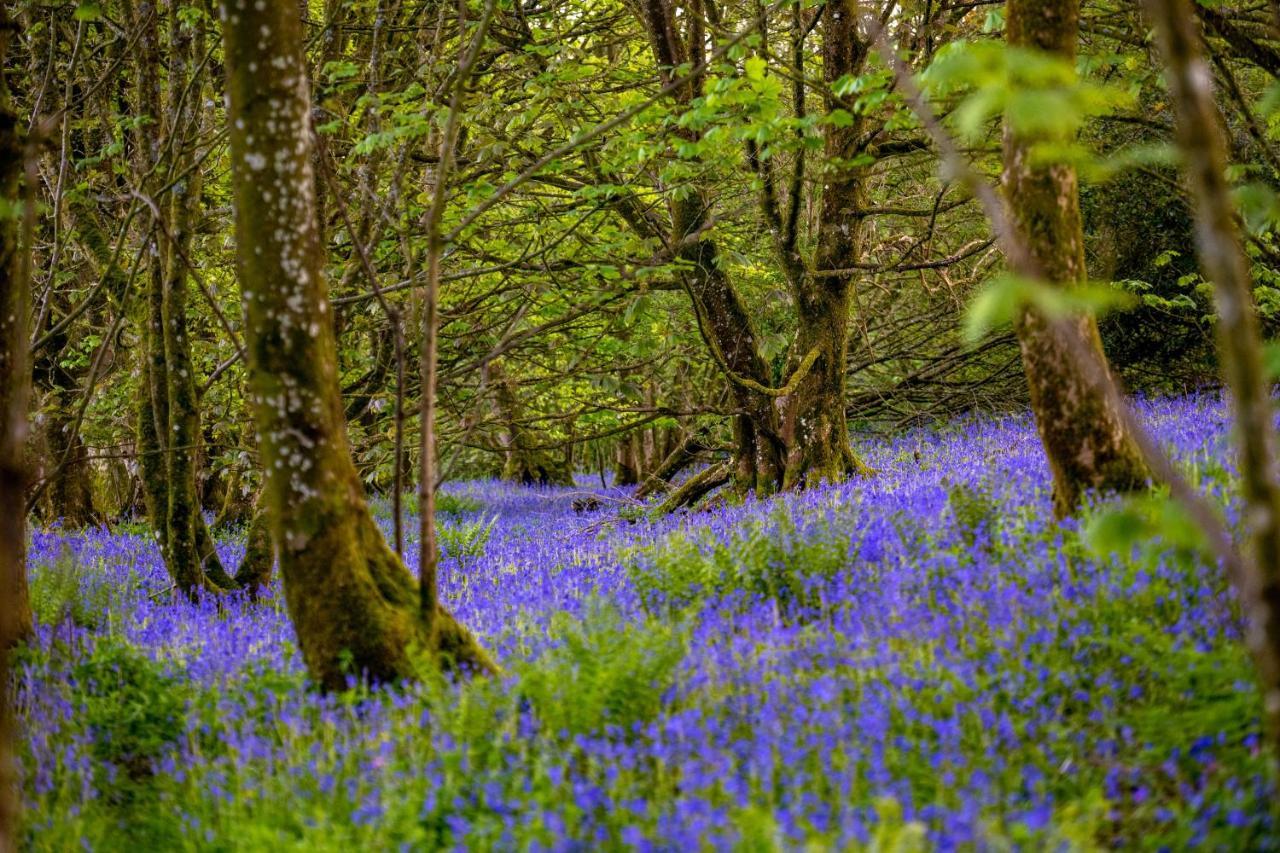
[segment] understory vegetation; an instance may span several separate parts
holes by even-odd
[[[0,853],[36,851],[875,851],[1277,850],[1280,833],[1280,2],[1215,0],[0,0]]]
[[[36,532],[31,553],[38,637],[16,662],[30,849],[300,849],[654,847],[945,849],[957,847],[1014,848],[1264,849],[1275,843],[1267,803],[1275,794],[1261,740],[1260,708],[1232,594],[1192,541],[1124,538],[1102,503],[1063,525],[1049,520],[1049,477],[1028,418],[961,420],[860,447],[878,472],[861,482],[675,516],[620,516],[614,507],[574,513],[584,489],[527,488],[483,480],[449,487],[460,513],[444,520],[444,531],[481,523],[490,534],[445,552],[442,594],[505,667],[500,677],[457,683],[445,678],[386,688],[320,695],[309,688],[277,587],[255,603],[238,594],[178,604],[159,594],[170,583],[154,546],[133,532]],[[1210,395],[1148,402],[1141,410],[1200,486],[1227,499],[1236,487],[1226,456],[1225,406]],[[233,536],[219,545],[232,565],[241,545]]]

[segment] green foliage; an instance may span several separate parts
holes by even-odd
[[[778,506],[766,521],[747,524],[726,542],[706,532],[678,532],[630,557],[628,571],[642,602],[650,612],[675,612],[735,594],[775,600],[783,609],[794,606],[811,607],[820,605],[815,584],[844,568],[849,562],[849,535],[822,523],[808,523],[802,532],[785,506]]]
[[[1082,535],[1085,542],[1099,556],[1104,558],[1113,555],[1127,556],[1137,549],[1148,553],[1165,549],[1173,549],[1207,556],[1207,544],[1204,535],[1181,503],[1169,497],[1166,488],[1146,495],[1130,497],[1096,510],[1085,522]]]
[[[588,611],[585,620],[565,616],[554,621],[552,633],[561,643],[534,663],[518,668],[519,694],[529,704],[549,734],[572,741],[576,735],[600,735],[608,726],[627,731],[655,719],[663,708],[667,692],[674,686],[678,668],[685,655],[685,637],[681,628],[654,618],[640,624],[627,623],[614,609],[599,604]]]
[[[435,495],[437,515],[458,516],[481,512],[484,508],[484,502],[470,496],[440,491]],[[408,501],[411,512],[417,512],[417,495],[413,494]]]
[[[965,318],[965,338],[971,342],[978,341],[993,328],[1012,322],[1019,312],[1030,307],[1052,318],[1060,318],[1082,313],[1103,314],[1109,311],[1131,307],[1135,301],[1132,295],[1110,283],[1074,283],[1069,287],[1057,287],[1038,281],[1011,274],[995,276],[972,300]]]
[[[987,122],[1000,115],[1020,133],[1031,137],[1068,138],[1076,134],[1086,119],[1106,114],[1133,102],[1133,93],[1123,88],[1098,84],[1081,78],[1072,64],[1055,55],[1031,49],[1010,47],[999,41],[969,41],[961,39],[951,43],[941,49],[921,78],[926,90],[938,96],[961,95],[953,113],[955,126],[966,139],[975,140],[982,133]]]
[[[93,630],[104,629],[110,632],[115,627],[113,616],[117,603],[125,598],[138,584],[137,575],[130,573],[128,586],[121,588],[114,588],[103,580],[101,574],[79,564],[70,551],[63,551],[51,562],[40,565],[32,572],[29,592],[33,616],[39,624],[54,625],[68,621],[80,627]]]
[[[162,665],[123,642],[108,640],[95,645],[89,655],[71,669],[72,701],[81,704],[83,726],[92,735],[95,757],[106,765],[116,767],[133,780],[143,779],[153,772],[153,762],[172,748],[184,731],[185,694],[180,682],[168,674]]]
[[[440,542],[446,554],[464,564],[482,557],[498,518],[496,515],[487,521],[482,518],[478,518],[471,521],[440,525],[438,531]]]
[[[974,488],[964,483],[954,483],[947,487],[948,498],[947,502],[963,541],[970,547],[974,545],[980,535],[984,533],[991,534],[999,518],[999,507],[989,493]]]

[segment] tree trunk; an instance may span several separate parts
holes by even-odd
[[[9,665],[11,648],[30,634],[32,625],[26,578],[26,514],[25,510],[27,409],[30,377],[28,348],[29,272],[25,233],[33,213],[29,187],[24,199],[21,177],[26,159],[23,138],[5,77],[10,40],[15,34],[7,3],[0,2],[0,199],[10,211],[23,210],[22,220],[12,215],[0,216],[0,853],[17,851],[20,801],[13,743],[15,729]]]
[[[850,446],[844,408],[850,273],[859,249],[865,169],[852,164],[865,129],[860,124],[851,128],[826,127],[827,169],[813,271],[806,266],[797,247],[797,226],[804,171],[797,171],[792,186],[791,207],[785,216],[778,211],[771,166],[753,147],[748,152],[765,188],[763,200],[781,266],[792,289],[797,312],[797,337],[783,387],[775,387],[748,313],[721,263],[715,242],[708,236],[710,203],[701,187],[684,187],[685,194],[671,202],[671,216],[678,257],[689,266],[684,283],[694,305],[703,338],[730,385],[735,410],[731,481],[736,492],[765,495],[867,471]],[[643,16],[664,83],[671,84],[673,69],[702,62],[704,38],[697,9],[688,17],[688,38],[683,40],[672,2],[651,0],[644,4]],[[824,73],[828,84],[845,75],[860,73],[868,48],[857,35],[857,4],[842,0],[823,7]],[[674,89],[672,97],[680,107],[691,103],[698,81]],[[803,111],[804,84],[797,81],[797,111]],[[685,138],[696,140],[696,132],[683,129]],[[796,168],[803,170],[803,154]]]
[[[167,119],[167,132],[179,142],[172,146],[178,160],[175,171],[186,174],[182,183],[172,189],[169,201],[154,209],[150,235],[154,248],[148,260],[147,321],[145,339],[145,361],[137,424],[137,450],[148,515],[168,570],[178,589],[188,595],[235,586],[218,559],[201,512],[196,483],[196,448],[200,432],[187,317],[187,260],[190,256],[192,208],[199,203],[199,172],[186,138],[198,124],[198,107],[202,102],[200,87],[192,82],[191,35],[179,22],[176,7],[170,8],[171,60],[168,72],[170,106],[183,108]],[[138,40],[137,93],[139,110],[153,121],[139,126],[136,138],[135,180],[145,193],[155,182],[148,179],[163,153],[160,125],[162,118],[158,9],[144,2],[134,13],[141,36]]]
[[[259,494],[259,499],[255,501],[252,517],[246,533],[246,550],[234,579],[236,585],[248,591],[251,598],[257,598],[261,590],[270,580],[275,558],[268,519]]]
[[[692,432],[673,446],[664,458],[643,481],[632,497],[641,500],[666,490],[671,486],[669,482],[674,476],[694,462],[697,458],[698,454],[706,450],[705,437],[701,432]]]
[[[240,283],[245,311],[250,395],[255,413],[265,477],[264,500],[291,617],[311,677],[325,689],[343,689],[350,674],[381,682],[415,676],[415,654],[434,654],[440,665],[492,671],[495,665],[470,635],[444,608],[423,615],[414,579],[384,541],[370,514],[348,446],[338,383],[336,350],[316,219],[309,98],[300,19],[293,5],[224,2],[222,9]]]
[[[572,486],[572,467],[567,464],[563,454],[557,454],[553,449],[537,448],[538,440],[523,423],[523,408],[519,396],[519,388],[514,378],[506,372],[498,360],[489,364],[489,374],[494,393],[495,409],[502,424],[505,461],[502,476],[504,480],[530,485],[543,485]]]
[[[824,178],[812,272],[805,270],[796,245],[794,214],[778,216],[775,230],[783,241],[778,247],[780,260],[794,282],[798,327],[792,371],[802,370],[801,358],[815,358],[785,405],[784,438],[788,448],[783,487],[788,489],[804,482],[837,481],[867,470],[852,451],[845,411],[845,393],[852,270],[861,255],[866,196],[867,167],[854,162],[863,151],[864,121],[859,112],[841,101],[830,91],[838,79],[863,73],[869,47],[858,31],[859,16],[854,2],[828,2],[822,11],[823,74],[827,87],[826,105],[828,112],[841,107],[857,118],[846,128],[829,122],[824,131]],[[795,94],[798,101],[804,99],[802,89]],[[796,181],[791,192],[800,191]]]
[[[1104,383],[1094,373],[1078,365],[1072,346],[1038,311],[1030,308],[1021,311],[1014,324],[1021,350],[1036,424],[1053,473],[1055,513],[1061,518],[1077,509],[1086,489],[1136,491],[1146,487],[1151,474],[1107,396]],[[1024,135],[1005,122],[1003,187],[1013,222],[1044,280],[1067,288],[1086,279],[1084,241],[1075,168],[1067,164],[1032,165],[1031,148],[1039,143],[1063,141]],[[1006,34],[1010,46],[1047,51],[1074,65],[1078,28],[1079,0],[1007,0]],[[1095,320],[1089,315],[1073,319],[1082,340],[1090,342],[1094,357],[1107,369]]]
[[[170,230],[161,303],[163,322],[163,365],[167,399],[166,462],[168,494],[165,520],[171,570],[185,592],[192,593],[197,586],[226,589],[235,584],[222,565],[201,511],[196,468],[201,431],[187,309],[189,288],[187,263],[191,256],[193,222],[200,202],[201,174],[194,161],[194,146],[186,144],[199,130],[203,90],[201,81],[193,79],[193,40],[203,44],[202,24],[189,29],[179,21],[177,4],[170,6],[170,106],[176,110],[171,117],[170,134],[178,139],[176,172],[188,175],[171,193],[168,220]]]
[[[13,108],[4,69],[16,23],[10,18],[8,4],[0,1],[0,199],[10,211],[22,210],[21,216],[0,215],[0,615],[6,620],[0,639],[1,650],[31,634],[32,622],[26,575],[26,471],[27,410],[30,380],[28,344],[29,277],[29,245],[22,245],[32,211],[31,187],[23,187],[22,175],[26,159],[25,140],[17,114]],[[7,806],[8,789],[0,791],[0,817]],[[7,768],[0,766],[0,778]]]
[[[72,403],[67,392],[58,388],[53,407],[46,413],[44,427],[45,463],[47,475],[53,477],[47,490],[47,520],[60,522],[66,528],[77,529],[98,524],[102,520],[95,508],[87,450],[79,434],[72,435],[70,429],[73,419],[69,414]],[[66,462],[59,471],[55,469],[64,458]]]
[[[1183,0],[1147,0],[1146,4],[1157,29],[1167,65],[1168,88],[1177,116],[1177,135],[1195,204],[1195,239],[1200,262],[1206,277],[1214,283],[1218,314],[1219,350],[1234,412],[1235,429],[1247,541],[1242,577],[1234,578],[1240,603],[1250,627],[1244,633],[1262,688],[1265,725],[1272,739],[1273,769],[1280,764],[1280,626],[1280,482],[1277,478],[1272,386],[1263,369],[1261,336],[1252,290],[1250,266],[1242,244],[1226,174],[1228,164],[1220,121],[1212,90],[1213,75],[1201,53],[1201,37],[1195,25],[1191,5]]]
[[[162,242],[157,234],[158,224],[153,221],[143,238],[148,242],[145,274],[147,283],[141,379],[137,404],[136,451],[146,510],[156,542],[175,582],[182,583],[169,557],[168,538],[168,482],[165,457],[167,448],[168,402],[164,363],[163,270],[161,259]],[[159,135],[157,124],[161,118],[159,70],[159,36],[153,6],[145,4],[133,10],[133,23],[138,30],[135,76],[135,109],[151,120],[134,128],[133,174],[135,183],[145,190],[147,178],[159,153]]]

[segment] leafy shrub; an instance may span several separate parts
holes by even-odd
[[[470,522],[450,525],[440,525],[438,532],[441,544],[446,554],[463,563],[482,557],[497,520],[497,515],[489,520],[477,519]]]
[[[109,640],[100,643],[71,670],[74,695],[83,708],[83,722],[92,735],[94,757],[100,762],[123,770],[133,780],[145,778],[153,772],[154,762],[177,742],[184,730],[185,693],[180,681],[165,672],[162,665],[123,642]]]
[[[484,503],[472,497],[445,492],[439,492],[436,496],[436,510],[438,514],[458,516],[466,514],[481,512],[484,508]]]
[[[33,616],[40,624],[55,625],[68,620],[79,627],[95,630],[109,626],[114,605],[128,589],[115,589],[107,583],[101,572],[83,572],[71,552],[64,549],[54,561],[38,567],[32,574],[29,592]],[[131,573],[129,577],[129,588],[136,584],[136,577]]]
[[[828,580],[849,563],[849,534],[836,530],[830,522],[812,522],[801,532],[785,506],[779,506],[765,520],[747,525],[726,541],[711,534],[676,533],[654,546],[640,550],[629,566],[631,578],[646,609],[651,613],[661,610],[678,610],[737,593],[776,600],[781,606],[817,606],[819,602],[815,581]]]
[[[947,486],[948,506],[965,545],[972,548],[981,536],[990,535],[999,519],[1000,508],[988,493],[963,483],[954,483]]]
[[[545,727],[553,736],[599,735],[610,725],[626,731],[657,717],[686,651],[680,629],[652,619],[642,624],[626,623],[614,608],[595,607],[584,620],[559,619],[553,630],[563,643],[519,672],[519,691]]]

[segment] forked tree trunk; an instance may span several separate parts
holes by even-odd
[[[1013,324],[1021,349],[1035,421],[1053,473],[1055,513],[1060,517],[1073,513],[1087,490],[1137,491],[1146,487],[1152,475],[1106,394],[1105,385],[1095,373],[1079,366],[1073,345],[1034,308],[1022,311]],[[1075,168],[1067,164],[1037,165],[1032,162],[1033,145],[1063,140],[1026,136],[1005,123],[1003,186],[1012,220],[1044,280],[1068,288],[1086,279],[1083,230]],[[1078,31],[1079,0],[1007,0],[1006,37],[1011,46],[1043,50],[1074,64]],[[1090,343],[1093,357],[1107,370],[1095,319],[1087,315],[1073,319],[1081,339]]]
[[[337,375],[336,348],[316,219],[308,81],[302,50],[301,20],[295,4],[228,1],[222,7],[239,269],[249,358],[249,390],[256,419],[265,478],[264,501],[279,562],[287,605],[310,676],[327,690],[344,688],[349,674],[386,682],[414,676],[418,655],[434,655],[440,665],[492,671],[495,666],[466,629],[445,610],[422,614],[416,582],[382,537],[371,516],[348,446]]]
[[[822,9],[823,69],[828,113],[840,107],[857,117],[846,128],[830,122],[824,129],[824,166],[817,238],[812,270],[805,270],[795,245],[795,220],[778,222],[775,229],[788,237],[779,247],[780,261],[791,273],[797,309],[798,329],[792,372],[803,368],[800,360],[813,355],[814,360],[785,405],[784,435],[788,448],[783,488],[806,482],[833,481],[868,470],[852,451],[845,410],[845,387],[853,268],[861,257],[865,216],[867,166],[858,163],[866,133],[863,116],[831,92],[838,80],[863,73],[869,45],[859,32],[858,4],[849,0],[831,1]]]
[[[706,344],[729,382],[735,409],[733,429],[735,450],[725,473],[736,492],[765,495],[867,471],[850,446],[845,412],[845,386],[851,277],[860,244],[865,168],[854,164],[863,127],[825,129],[827,165],[813,268],[802,259],[795,234],[804,175],[798,173],[792,189],[791,210],[782,215],[772,194],[771,164],[756,160],[766,187],[765,213],[777,242],[778,260],[790,284],[796,307],[797,334],[788,370],[779,387],[760,351],[757,335],[746,309],[721,262],[715,242],[707,234],[711,205],[702,187],[685,187],[683,196],[671,202],[671,219],[679,256],[688,266],[685,282]],[[676,69],[702,63],[704,51],[700,9],[695,6],[687,16],[677,16],[670,0],[646,0],[642,14],[664,82],[670,84]],[[857,4],[851,0],[832,0],[823,8],[824,76],[829,84],[842,76],[859,73],[868,51],[857,32]],[[710,472],[675,494],[669,504],[700,494],[723,481],[719,472]],[[690,106],[699,81],[675,88],[671,96],[678,106]],[[685,137],[696,140],[695,131],[683,130]],[[682,36],[681,18],[686,21],[687,37]]]
[[[150,239],[155,247],[148,260],[144,371],[137,419],[137,451],[148,516],[169,573],[184,594],[235,586],[219,561],[201,512],[196,483],[196,446],[200,432],[187,314],[187,278],[193,209],[199,202],[199,171],[194,162],[194,149],[184,143],[196,124],[202,99],[198,84],[192,88],[192,37],[172,6],[169,11],[171,61],[168,68],[169,102],[183,108],[167,119],[167,132],[179,141],[172,146],[183,181],[173,188],[170,200],[154,209]],[[151,119],[135,130],[135,180],[145,193],[159,181],[150,171],[165,152],[159,124],[163,121],[159,13],[151,3],[140,4],[133,13],[139,31],[135,89],[139,110]]]

